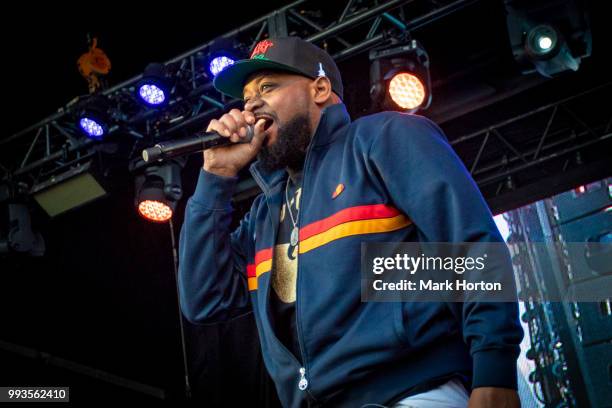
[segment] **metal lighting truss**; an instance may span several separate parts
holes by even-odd
[[[82,164],[96,156],[110,157],[117,164],[139,159],[141,150],[161,140],[189,135],[236,101],[229,100],[212,88],[212,78],[208,71],[208,58],[223,44],[230,43],[235,56],[245,58],[253,45],[265,37],[289,34],[302,37],[324,48],[338,61],[347,60],[378,46],[386,45],[406,31],[412,32],[477,2],[473,0],[444,1],[410,0],[356,0],[329,2],[310,0],[299,0],[212,40],[165,63],[173,84],[168,104],[160,108],[147,107],[139,101],[135,87],[142,76],[137,76],[102,92],[111,105],[108,135],[103,142],[95,142],[83,136],[78,129],[76,116],[84,98],[74,101],[44,120],[0,141],[0,184],[9,183],[27,194],[32,188]],[[498,196],[526,184],[536,185],[539,180],[532,178],[566,171],[604,151],[601,147],[609,146],[610,114],[603,105],[593,101],[610,88],[606,85],[593,91],[575,95],[560,101],[537,108],[458,138],[453,130],[447,132],[453,146],[463,160],[486,197]],[[237,201],[249,198],[257,189],[249,178],[239,183]],[[445,122],[449,117],[434,119],[439,123]]]
[[[546,178],[564,179],[560,175],[590,164],[598,163],[610,170],[610,153],[612,146],[612,111],[604,104],[599,103],[612,91],[612,81],[566,98],[543,105],[472,133],[456,137],[449,137],[452,146],[462,159],[485,197],[495,197],[527,185],[537,186]],[[499,211],[515,208],[508,204],[498,203],[495,209]]]
[[[101,92],[110,102],[110,122],[105,142],[94,142],[83,136],[77,126],[78,109],[87,97],[78,98],[45,119],[0,141],[0,182],[10,182],[20,186],[20,191],[28,193],[31,187],[84,162],[101,152],[121,151],[127,160],[139,156],[141,149],[163,139],[179,137],[202,126],[205,122],[226,108],[230,101],[212,87],[212,77],[208,71],[208,58],[215,44],[231,42],[234,46],[229,51],[242,58],[248,57],[248,52],[259,40],[276,35],[297,35],[325,48],[338,60],[346,59],[385,43],[396,33],[421,27],[476,1],[441,1],[391,0],[382,2],[374,0],[351,0],[343,2],[326,2],[310,0],[299,0],[210,41],[165,63],[173,84],[168,105],[157,109],[145,106],[139,101],[135,89],[141,75]],[[405,10],[413,5],[426,12],[405,22]]]

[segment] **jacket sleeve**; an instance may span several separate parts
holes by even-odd
[[[382,179],[394,204],[412,220],[416,227],[419,240],[425,242],[504,242],[486,202],[476,184],[461,160],[454,151],[440,128],[427,118],[417,115],[394,113],[389,115],[370,147],[370,160]],[[518,319],[518,302],[466,302],[447,303],[453,313],[461,322],[464,341],[469,347],[473,362],[473,388],[489,386],[517,389],[517,372],[516,361],[519,354],[523,331]],[[499,273],[513,273],[509,254]],[[509,279],[515,289],[514,276]],[[503,280],[508,281],[508,275]]]
[[[251,311],[246,272],[246,249],[252,242],[249,232],[250,212],[242,219],[238,228],[233,233],[229,231],[233,209],[230,201],[239,177],[222,177],[201,169],[195,192],[189,199],[186,206],[184,222],[180,232],[179,249],[179,266],[178,277],[179,297],[182,313],[190,322],[199,324],[225,321]]]

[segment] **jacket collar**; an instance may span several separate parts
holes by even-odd
[[[338,137],[342,128],[347,125],[350,124],[351,120],[345,105],[342,103],[327,106],[323,109],[319,123],[308,148],[323,146],[330,144]],[[267,171],[262,168],[258,160],[251,164],[249,169],[255,180],[266,195],[269,195],[272,189],[279,183],[285,180],[288,175],[286,170],[282,169],[274,171]]]

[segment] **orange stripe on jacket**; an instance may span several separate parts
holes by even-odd
[[[403,228],[411,224],[411,220],[394,207],[383,204],[373,204],[347,208],[319,221],[314,222],[300,229],[299,253],[302,254],[338,239],[354,235],[388,232]],[[255,257],[255,263],[247,266],[247,271],[249,290],[257,290],[257,278],[262,274],[271,270],[272,265],[273,247],[258,251]]]
[[[365,205],[346,208],[330,216],[318,221],[312,223],[300,229],[300,241],[305,240],[316,234],[323,232],[337,225],[347,222],[367,219],[395,217],[401,213],[396,208],[383,204],[375,204],[373,205]]]
[[[257,289],[257,278],[263,273],[271,271],[272,262],[272,258],[273,252],[272,248],[268,248],[263,250],[258,251],[255,256],[255,263],[247,265],[247,269],[248,289],[253,290]]]
[[[403,214],[396,215],[398,216],[387,218],[379,218],[362,220],[346,222],[335,226],[321,233],[313,235],[306,239],[300,241],[299,246],[299,255],[327,244],[335,240],[350,236],[357,235],[388,232],[400,229],[406,227],[413,222]]]

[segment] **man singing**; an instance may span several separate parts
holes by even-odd
[[[481,193],[438,126],[422,116],[386,111],[351,121],[343,102],[343,86],[338,67],[325,51],[297,37],[261,40],[248,58],[225,69],[214,79],[214,87],[224,94],[244,100],[244,111],[235,109],[210,122],[207,131],[215,131],[235,143],[206,150],[196,190],[188,202],[180,239],[180,300],[183,313],[191,322],[221,322],[252,311],[257,325],[264,361],[284,407],[392,407],[518,407],[516,363],[522,334],[516,303],[384,302],[361,302],[361,243],[366,242],[504,242]],[[229,231],[232,212],[231,199],[236,187],[239,171],[256,158],[249,170],[262,190],[235,231]],[[253,138],[247,143],[247,126],[253,126]]]

